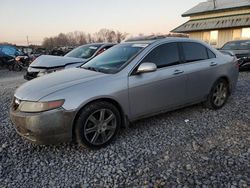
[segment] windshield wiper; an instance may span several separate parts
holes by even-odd
[[[81,68],[92,71],[99,72],[107,74],[110,74],[111,72],[111,74],[115,72],[117,72],[113,69],[101,67],[100,68],[90,67],[81,67]]]
[[[112,74],[116,72],[118,70],[108,67],[110,68],[105,67],[101,67],[100,66],[99,71],[106,74]]]
[[[84,69],[93,71],[98,72],[99,72],[99,70],[93,67],[83,67]]]

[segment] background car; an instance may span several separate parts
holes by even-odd
[[[202,102],[211,109],[221,109],[226,103],[228,98],[235,88],[239,74],[237,62],[237,58],[223,54],[205,43],[194,40],[177,38],[168,38],[159,40],[126,42],[115,46],[78,68],[74,68],[52,74],[27,82],[16,90],[10,112],[12,121],[18,133],[32,142],[40,144],[49,144],[68,141],[74,138],[79,144],[94,148],[102,147],[110,143],[118,132],[120,127],[136,120],[164,112]]]
[[[3,67],[7,68],[7,67],[9,68],[10,64],[11,66],[16,57],[21,56],[25,56],[25,54],[17,48],[15,46],[7,45],[0,45],[0,66]]]
[[[76,48],[65,55],[66,56],[60,57],[61,56],[44,55],[40,56],[33,61],[30,65],[25,76],[23,77],[27,80],[30,80],[35,78],[38,77],[64,69],[76,67],[81,65],[86,62],[105,51],[111,47],[115,45],[116,44],[110,43],[94,43],[92,44],[84,45]]]
[[[49,55],[58,56],[64,56],[68,53],[74,49],[74,47],[64,46],[66,47],[60,47],[52,49],[49,53]]]
[[[225,44],[220,50],[223,52],[232,52],[239,60],[240,71],[243,71],[250,70],[250,40],[240,40],[238,41],[232,41]]]

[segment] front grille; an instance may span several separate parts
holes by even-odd
[[[236,57],[240,59],[241,58],[250,58],[250,54],[236,54]]]
[[[29,77],[36,78],[39,72],[27,72],[27,76]]]

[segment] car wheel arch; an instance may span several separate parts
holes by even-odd
[[[231,93],[231,89],[230,82],[229,78],[226,76],[224,75],[220,77],[212,84],[214,85],[217,81],[222,79],[226,81],[228,85],[229,89],[228,87],[229,90],[229,93]]]
[[[231,93],[230,92],[230,84],[229,80],[226,76],[222,76],[215,80],[215,81],[212,86],[210,90],[210,92],[206,98],[206,99],[203,103],[204,107],[211,109],[215,109],[216,110],[222,108],[225,104],[227,100]],[[222,105],[220,106],[216,106],[214,103],[212,97],[213,99],[214,88],[218,86],[216,85],[222,82],[224,82],[226,84],[227,88],[227,94],[225,98],[226,98]]]
[[[230,85],[230,81],[228,77],[224,75],[222,76],[218,77],[220,78],[215,79],[214,83],[213,81],[212,84],[210,87],[208,92],[209,92],[206,97],[207,98],[208,97],[210,92],[211,92],[213,88],[215,83],[222,79],[226,81],[228,84],[229,89],[229,93],[231,93]]]
[[[118,110],[121,116],[122,126],[123,127],[127,125],[125,125],[126,123],[126,116],[123,109],[119,103],[115,100],[111,98],[97,98],[99,99],[95,99],[87,102],[87,103],[80,107],[75,116],[73,121],[72,132],[72,139],[75,140],[75,131],[74,133],[76,122],[81,113],[84,109],[87,106],[93,103],[98,102],[107,102],[113,104]]]

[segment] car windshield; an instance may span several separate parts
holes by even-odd
[[[236,41],[234,42],[230,42],[226,44],[222,47],[222,50],[250,50],[250,41]]]
[[[91,60],[87,63],[81,66],[83,67],[80,68],[84,68],[89,70],[101,72],[109,74],[111,74],[119,72],[121,68],[125,66],[127,62],[128,62],[133,58],[143,49],[149,45],[147,44],[137,44],[125,43],[113,47],[104,53],[98,56]]]
[[[77,48],[76,48],[65,55],[65,57],[69,57],[80,58],[87,59],[93,56],[96,51],[102,46],[100,45],[83,45],[85,46],[81,46]]]

